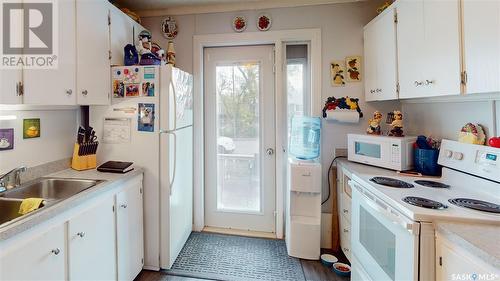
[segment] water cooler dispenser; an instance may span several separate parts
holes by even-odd
[[[289,158],[287,171],[288,179],[286,194],[286,216],[285,220],[286,228],[285,238],[288,254],[291,256],[306,259],[317,260],[320,256],[321,222],[321,178],[322,169],[319,161],[320,145],[320,122],[319,118],[304,117],[296,118],[292,119],[292,127],[289,153],[292,157]]]

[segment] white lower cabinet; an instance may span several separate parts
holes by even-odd
[[[118,280],[133,280],[139,273],[142,270],[144,258],[143,228],[138,226],[143,226],[143,195],[141,182],[135,182],[126,187],[116,195],[116,203],[117,211],[116,215],[117,223],[117,253],[118,275]]]
[[[68,225],[69,268],[69,280],[116,280],[116,274],[115,237],[115,227],[114,198],[111,196],[109,197],[69,220]]]
[[[436,235],[436,281],[455,280],[496,280],[500,274],[500,269],[496,268],[484,262],[479,258],[478,258],[458,245],[454,244],[437,232]]]
[[[351,238],[350,240],[351,232],[351,189],[348,183],[350,179],[348,175],[346,175],[344,168],[338,164],[337,167],[337,175],[338,179],[337,183],[338,209],[340,240],[340,245],[342,251],[348,259],[352,262],[351,257]]]
[[[0,280],[66,280],[66,266],[65,268],[67,254],[65,242],[65,225],[61,224],[33,237],[23,239],[0,254]]]
[[[144,253],[143,234],[143,197],[142,176],[137,176],[110,190],[88,201],[55,216],[49,221],[43,223],[0,243],[0,280],[133,280],[142,269]]]

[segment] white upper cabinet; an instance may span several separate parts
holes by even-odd
[[[58,66],[56,69],[25,69],[23,74],[24,92],[24,104],[31,104],[56,105],[76,105],[76,35],[75,31],[76,27],[75,18],[75,0],[64,0],[57,2],[58,26],[57,30],[58,34],[56,43],[58,44],[58,56],[57,54]]]
[[[111,56],[111,65],[116,66],[120,65],[124,65],[124,47],[128,44],[134,44],[134,26],[135,22],[128,16],[112,4],[109,4],[110,8],[110,18],[111,24],[110,23]]]
[[[109,197],[70,219],[68,223],[69,267],[69,280],[116,280],[116,261],[114,197]]]
[[[496,0],[463,0],[463,31],[464,53],[464,69],[466,73],[466,81],[465,92],[469,94],[476,93],[483,93],[500,92],[500,1]]]
[[[461,94],[460,61],[459,0],[435,1],[413,0],[399,0],[397,4],[398,17],[397,30],[398,62],[400,90],[399,98],[417,98],[448,95],[457,95]]]
[[[0,68],[0,104],[18,104],[22,103],[22,92],[20,92],[20,86],[22,82],[22,69],[4,69]],[[19,16],[14,24],[11,24],[11,30],[16,34],[22,34],[22,26],[21,19]],[[5,22],[3,17],[3,13],[0,13],[0,34],[3,34],[4,27],[3,24]],[[0,0],[0,5],[7,1],[4,0]],[[0,49],[3,53],[3,47],[4,46],[0,45]]]
[[[107,105],[110,101],[110,38],[109,22],[110,20],[108,1],[96,0],[76,0],[76,15],[77,45],[78,49],[77,54],[77,100],[79,105]]]
[[[392,100],[398,98],[397,91],[397,69],[395,13],[394,8],[390,8],[365,27],[364,34],[365,79],[365,97],[367,101],[384,100]]]

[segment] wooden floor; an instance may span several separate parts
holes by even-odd
[[[320,261],[301,260],[301,264],[307,281],[345,281],[350,280],[350,278],[337,276],[331,269],[326,267],[327,266],[322,265]],[[205,279],[198,279],[168,275],[167,273],[163,272],[148,271],[144,270],[136,277],[135,281],[200,281]],[[333,254],[338,257],[340,262],[347,262],[347,260],[343,254],[344,253],[334,253],[330,251],[324,250],[323,253],[329,253]]]

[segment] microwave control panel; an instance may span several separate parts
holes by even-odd
[[[399,145],[397,144],[392,144],[391,147],[391,159],[392,163],[400,163],[401,157],[400,158],[401,153],[401,149]]]

